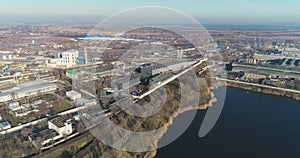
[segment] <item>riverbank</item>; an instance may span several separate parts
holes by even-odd
[[[246,90],[262,93],[274,95],[278,96],[282,96],[294,99],[295,100],[300,100],[300,91],[293,90],[281,88],[269,86],[256,84],[249,83],[238,81],[230,80],[226,79],[222,79],[222,81],[220,81],[216,80],[216,84],[214,88],[218,88],[222,86],[227,86],[236,88],[240,88]],[[223,81],[227,80],[226,81],[226,82]]]
[[[163,127],[162,134],[161,132],[158,138],[159,138],[158,140],[154,141],[157,147],[158,142],[164,135],[167,131],[169,126],[171,126],[173,123],[174,118],[175,118],[179,115],[186,112],[193,110],[205,110],[210,107],[216,102],[217,102],[217,98],[216,98],[214,93],[211,91],[215,88],[213,87],[209,87],[211,88],[206,89],[211,93],[209,94],[210,98],[207,103],[202,104],[197,106],[197,107],[190,106],[183,108],[180,109],[175,113],[171,116],[169,118],[168,123]],[[153,150],[155,151],[151,151],[148,158],[154,158],[156,156],[157,152],[157,150]]]

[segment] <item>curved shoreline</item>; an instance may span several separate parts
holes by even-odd
[[[190,106],[183,108],[176,112],[167,119],[169,119],[167,124],[163,127],[163,132],[159,134],[158,138],[159,139],[154,141],[155,145],[157,146],[159,141],[167,131],[170,125],[171,126],[173,124],[173,120],[180,114],[193,110],[205,110],[210,107],[216,102],[217,102],[217,99],[212,91],[215,88],[211,87],[207,89],[210,91],[210,98],[208,102],[197,106],[197,107]],[[153,158],[155,157],[157,153],[157,149],[153,151],[148,155],[149,158]]]

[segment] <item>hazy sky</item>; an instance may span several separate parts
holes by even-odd
[[[243,0],[194,0],[190,1],[184,0],[112,0],[52,0],[45,1],[41,0],[6,0],[0,2],[0,17],[44,17],[83,17],[85,16],[104,17],[120,11],[124,9],[129,9],[134,7],[147,6],[157,6],[173,8],[185,12],[190,15],[204,20],[209,22],[215,20],[232,21],[241,22],[245,21],[264,22],[268,21],[273,22],[298,22],[300,18],[300,0]]]

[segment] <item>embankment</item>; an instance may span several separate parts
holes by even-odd
[[[218,83],[216,87],[215,88],[222,86],[227,86],[244,89],[247,90],[261,93],[270,94],[274,95],[287,97],[291,98],[295,100],[300,100],[300,91],[299,93],[291,91],[289,91],[286,89],[280,89],[277,87],[267,86],[255,84],[252,84],[239,82],[227,80],[227,82],[226,83],[222,81],[220,82],[216,82]]]

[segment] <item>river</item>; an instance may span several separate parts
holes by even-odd
[[[223,157],[239,158],[268,157],[272,158],[293,157],[300,157],[300,101],[296,101],[289,98],[253,92],[235,88],[227,88],[226,98],[223,110],[217,123],[207,136],[203,138],[198,137],[199,128],[205,115],[206,111],[198,111],[192,123],[186,131],[174,142],[158,150],[156,157],[162,158],[173,157],[171,158],[193,157],[197,158],[202,157],[216,158]],[[167,135],[171,133],[179,117],[184,117],[190,114],[187,112],[180,115],[174,119],[174,123],[169,128],[163,139]],[[221,88],[214,91],[218,99]]]

